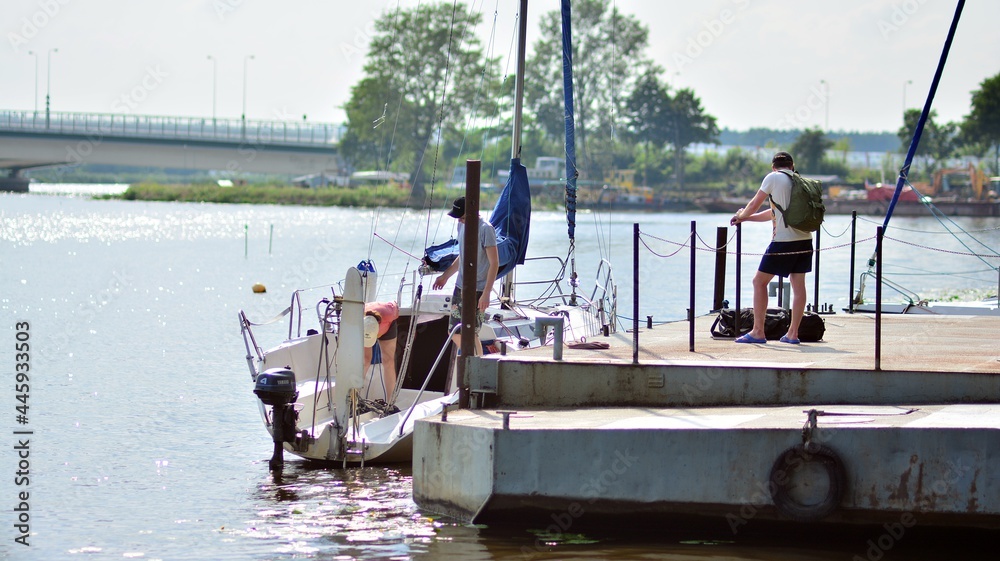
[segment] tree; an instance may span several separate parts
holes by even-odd
[[[694,143],[717,143],[719,133],[715,117],[705,113],[698,98],[691,89],[687,88],[678,91],[671,101],[671,117],[673,121],[673,137],[672,141],[675,157],[675,169],[678,189],[683,189],[684,179],[685,151],[686,147]]]
[[[485,58],[474,28],[481,22],[481,13],[470,11],[463,3],[447,4],[429,4],[385,13],[375,23],[375,33],[370,45],[362,80],[352,88],[351,97],[344,107],[348,121],[342,152],[350,162],[409,173],[413,187],[411,201],[422,205],[426,197],[425,185],[441,144],[458,137],[479,104],[491,98],[489,94],[476,95],[482,90],[493,92],[499,86],[485,76],[496,76],[497,60]]]
[[[1000,174],[1000,73],[990,78],[985,79],[980,85],[980,89],[972,92],[971,112],[966,118],[961,127],[962,134],[970,141],[981,143],[994,148],[994,173]]]
[[[576,134],[579,168],[593,168],[591,175],[599,175],[601,168],[612,165],[612,144],[614,130],[623,100],[627,99],[639,71],[649,65],[643,53],[648,43],[648,29],[633,16],[622,14],[604,0],[579,0],[573,4],[572,20],[573,30],[573,60]],[[563,105],[562,71],[563,67],[561,13],[557,10],[542,15],[541,35],[527,64],[525,92],[525,107],[530,109],[539,125],[551,137],[560,137],[563,133],[565,119]]]
[[[656,164],[657,159],[652,156],[651,151],[660,152],[673,136],[672,102],[667,89],[659,79],[660,68],[650,67],[640,78],[626,103],[624,116],[628,133],[635,142],[644,148],[644,155],[640,168],[644,179],[643,183],[648,185],[651,166]]]
[[[797,170],[804,170],[808,173],[816,173],[821,169],[826,151],[833,146],[834,142],[826,138],[822,130],[816,128],[804,130],[795,140],[790,150],[795,161]]]
[[[939,124],[935,121],[937,115],[935,110],[931,110],[925,123],[916,154],[924,156],[926,161],[926,172],[931,173],[943,164],[946,160],[954,155],[958,146],[958,125],[953,123]],[[901,142],[901,152],[906,153],[912,141],[912,138],[922,111],[918,109],[908,109],[904,115],[904,126],[896,133]]]

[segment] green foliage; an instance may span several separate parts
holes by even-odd
[[[957,124],[953,123],[939,124],[935,121],[937,111],[931,110],[925,123],[917,150],[915,154],[924,157],[926,173],[931,173],[942,166],[945,161],[956,153],[959,142],[959,129]],[[904,115],[904,126],[896,133],[901,142],[901,152],[906,153],[909,149],[913,136],[922,111],[918,109],[908,109]]]
[[[691,144],[700,142],[709,143],[717,142],[718,130],[716,123],[716,118],[705,113],[698,98],[691,89],[686,88],[678,91],[671,101],[671,117],[673,121],[673,142],[675,158],[675,170],[681,171],[677,175],[678,188],[684,189],[685,148]]]
[[[661,70],[651,66],[641,77],[626,102],[624,115],[628,134],[635,142],[653,147],[661,148],[673,139],[672,101],[666,86],[662,83],[659,77]]]
[[[138,183],[129,187],[120,197],[126,200],[259,204],[301,205],[312,206],[406,206],[409,192],[399,189],[386,189],[379,187],[309,189],[291,186],[271,185],[251,185],[228,187],[220,187],[211,183],[205,183],[182,185],[169,185],[154,183]]]
[[[577,0],[572,7],[574,91],[577,155],[578,166],[590,177],[601,177],[612,166],[612,147],[618,140],[612,136],[616,124],[612,121],[622,112],[622,102],[629,97],[639,71],[648,67],[648,59],[644,53],[648,43],[648,29],[632,15],[623,14],[604,0]],[[562,139],[564,128],[562,70],[561,15],[558,9],[541,15],[541,34],[527,63],[525,91],[525,108],[534,115],[536,124],[552,139]]]
[[[792,145],[789,151],[795,162],[795,169],[807,175],[821,173],[822,165],[827,150],[832,147],[834,143],[826,138],[822,130],[815,128],[803,131]]]
[[[498,99],[497,60],[486,58],[474,29],[482,21],[481,13],[469,9],[465,4],[435,3],[387,12],[375,22],[375,34],[370,45],[363,77],[352,89],[351,97],[344,107],[348,120],[347,131],[340,148],[352,169],[383,169],[406,172],[411,176],[413,204],[421,205],[426,195],[426,183],[442,178],[450,179],[452,166],[446,163],[446,154],[456,154],[464,140],[468,116],[484,110],[484,100]]]
[[[979,143],[985,146],[992,146],[994,150],[994,173],[1000,174],[1000,73],[984,80],[980,85],[980,89],[972,91],[971,112],[965,119],[961,127],[962,135],[970,143]]]

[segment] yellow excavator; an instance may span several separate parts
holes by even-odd
[[[913,187],[922,194],[933,197],[935,201],[950,200],[994,201],[998,199],[998,190],[1000,190],[1000,177],[988,178],[985,173],[970,163],[967,167],[940,169],[933,174],[931,183],[921,182],[912,183]]]

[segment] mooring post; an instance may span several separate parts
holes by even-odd
[[[881,322],[882,300],[882,260],[883,226],[877,227],[876,244],[876,295],[875,318],[875,371],[880,371],[881,367],[880,360],[881,356]]]
[[[689,307],[688,311],[689,331],[689,351],[694,353],[695,337],[695,297],[696,275],[696,241],[697,237],[696,226],[696,221],[692,220],[690,224],[691,229],[690,238],[690,284]]]
[[[728,227],[717,227],[715,262],[715,281],[713,301],[713,310],[721,310],[723,306],[725,286],[726,258],[726,240],[728,231]]]
[[[741,223],[736,223],[736,275],[735,298],[735,307],[734,320],[735,338],[740,336],[741,284],[741,268],[742,246],[742,240]]]
[[[849,305],[848,312],[854,314],[854,288],[855,266],[856,236],[857,210],[852,211],[851,230],[850,261],[849,295]]]
[[[639,224],[634,222],[633,237],[633,364],[638,364],[639,330]]]
[[[463,260],[460,264],[462,268],[463,282],[461,288],[461,323],[460,342],[461,358],[456,364],[459,383],[459,405],[463,410],[470,407],[470,391],[467,373],[467,362],[476,354],[475,349],[477,338],[475,333],[478,308],[477,283],[478,252],[479,236],[478,227],[479,221],[481,160],[467,160],[465,206],[464,247],[470,249],[461,256]]]
[[[816,232],[815,268],[814,275],[814,312],[819,312],[820,310],[819,289],[820,285],[820,256],[821,238],[822,226]]]

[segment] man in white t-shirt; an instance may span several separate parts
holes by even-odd
[[[774,202],[787,209],[791,196],[792,182],[786,171],[794,174],[794,164],[791,154],[782,151],[775,154],[772,160],[772,172],[765,177],[759,190],[746,207],[739,209],[730,222],[734,225],[746,221],[759,222],[772,221],[772,240],[761,260],[758,270],[753,279],[753,300],[754,324],[750,332],[736,339],[737,343],[766,343],[765,320],[768,303],[768,284],[775,275],[782,277],[788,276],[792,290],[792,300],[790,326],[780,341],[791,344],[799,344],[798,331],[804,312],[807,297],[806,293],[805,274],[811,271],[813,250],[811,233],[786,226],[782,213],[774,211]],[[769,196],[772,200],[771,205],[764,210],[757,211]]]

